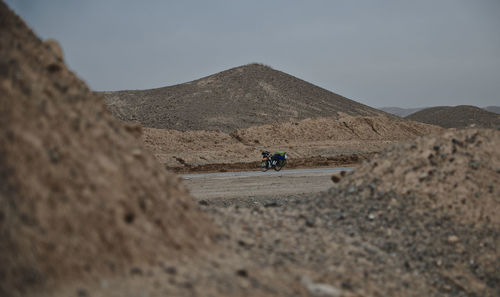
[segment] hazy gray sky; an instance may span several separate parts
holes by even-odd
[[[287,0],[246,1],[226,0],[195,1],[57,0],[6,0],[8,4],[28,23],[42,39],[55,38],[62,45],[68,65],[95,90],[145,89],[183,83],[234,67],[253,62],[260,62],[352,99],[374,107],[390,106],[409,107],[468,104],[481,106],[500,105],[500,0],[392,0],[301,1]]]

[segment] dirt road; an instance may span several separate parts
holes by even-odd
[[[197,199],[210,199],[219,198],[223,199],[234,198],[271,197],[275,197],[291,195],[298,195],[315,193],[328,190],[332,185],[331,177],[333,173],[352,170],[352,168],[319,168],[317,169],[304,169],[284,170],[279,172],[273,171],[262,172],[258,171],[236,172],[182,175],[185,184],[193,196]]]

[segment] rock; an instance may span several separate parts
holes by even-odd
[[[143,272],[142,271],[140,268],[135,267],[131,269],[130,272],[131,275],[142,275]]]
[[[454,235],[449,235],[447,239],[448,243],[457,243],[459,240],[458,236]]]
[[[177,274],[177,270],[175,266],[168,266],[170,267],[165,267],[164,270],[166,273],[173,275],[176,275]]]
[[[208,206],[209,204],[207,200],[201,199],[203,200],[198,201],[198,203],[199,205]]]
[[[333,183],[338,183],[340,181],[340,177],[339,176],[334,174],[334,175],[331,176],[331,179]]]
[[[369,220],[372,221],[375,219],[375,215],[373,214],[369,214],[368,217]]]
[[[473,169],[477,170],[478,169],[480,164],[479,161],[475,160],[471,160],[469,164],[469,166]]]
[[[306,218],[305,221],[306,226],[309,227],[314,227],[315,225],[315,219],[313,218]]]
[[[56,40],[52,39],[48,39],[42,44],[53,53],[58,60],[62,62],[64,59],[64,57],[62,49],[60,45]]]
[[[419,175],[419,180],[421,181],[425,180],[428,176],[428,173],[427,172],[423,172],[423,173]]]
[[[269,201],[264,203],[264,207],[279,207],[279,204],[275,201]]]
[[[302,276],[304,277],[301,277],[301,282],[311,296],[316,297],[338,297],[342,296],[342,292],[341,290],[330,285],[319,283],[315,283],[310,280],[306,276]]]
[[[87,290],[85,289],[77,289],[77,296],[80,297],[88,297],[89,295]]]
[[[246,277],[244,278],[248,277],[248,271],[244,269],[240,269],[236,271],[236,274],[241,277]]]

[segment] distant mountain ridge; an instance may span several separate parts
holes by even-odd
[[[344,114],[355,116],[384,116],[395,119],[396,117],[371,107],[364,105],[267,66],[255,63],[234,68],[190,82],[173,86],[147,90],[132,90],[108,92],[102,92],[111,113],[123,121],[138,121],[147,127],[185,131],[192,130],[217,130],[228,132],[257,125],[298,121],[308,118],[331,117],[337,118]]]
[[[405,117],[409,115],[425,108],[426,107],[420,108],[410,108],[390,107],[382,107],[378,109],[380,110],[400,117]]]
[[[405,117],[409,115],[419,111],[431,107],[410,108],[390,107],[380,107],[382,108],[378,108],[378,109],[391,114],[401,117]],[[481,108],[485,110],[494,113],[500,114],[500,106],[489,106]]]
[[[482,108],[486,110],[487,110],[487,111],[495,113],[500,114],[500,106],[489,106]]]
[[[471,126],[482,128],[496,128],[500,127],[500,115],[495,113],[490,112],[475,106],[460,105],[452,107],[446,106],[428,108],[421,110],[406,117],[406,119],[412,120],[434,125],[440,126],[444,128],[466,128]]]

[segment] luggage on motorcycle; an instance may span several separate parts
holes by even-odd
[[[276,160],[285,159],[285,157],[286,153],[284,152],[277,151],[279,152],[275,152],[274,156],[273,154],[273,159]]]

